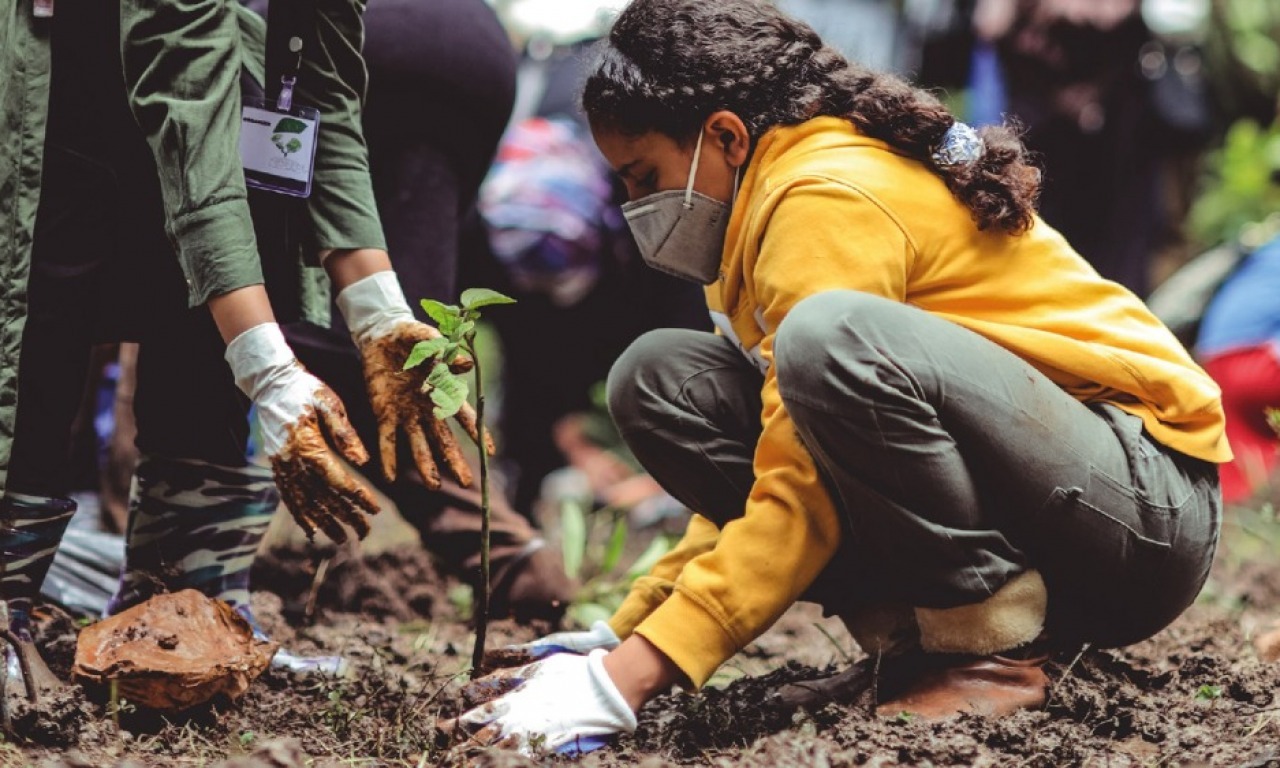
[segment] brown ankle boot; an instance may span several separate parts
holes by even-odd
[[[893,717],[906,713],[924,719],[939,719],[970,711],[987,716],[1001,716],[1026,708],[1042,707],[1046,700],[1049,681],[1043,667],[1049,657],[1046,653],[1023,659],[1017,659],[996,655],[982,657],[962,656],[933,657],[927,665],[920,665],[918,674],[876,708],[879,715]]]

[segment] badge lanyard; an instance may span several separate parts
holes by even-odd
[[[308,197],[311,191],[320,115],[316,109],[294,104],[294,93],[305,43],[301,28],[304,23],[314,26],[314,2],[299,2],[295,0],[275,0],[268,6],[268,85],[266,98],[245,97],[242,111],[240,150],[247,186],[298,197]],[[279,71],[279,89],[272,99],[272,77]],[[283,53],[282,48],[288,52],[281,60],[283,67],[273,67],[277,62],[273,52]],[[287,13],[275,11],[282,6]],[[289,29],[280,30],[282,23]]]

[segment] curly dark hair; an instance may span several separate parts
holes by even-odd
[[[1041,179],[1014,127],[992,125],[979,130],[986,148],[976,163],[943,167],[931,162],[932,152],[956,120],[936,97],[894,76],[865,69],[824,44],[811,27],[785,15],[763,0],[633,0],[615,22],[607,39],[597,45],[598,58],[584,84],[582,104],[592,124],[636,136],[654,130],[686,143],[707,115],[724,108],[742,119],[754,141],[772,127],[797,124],[822,115],[845,117],[864,133],[928,164],[969,209],[980,229],[997,228],[1017,235],[1032,226]]]

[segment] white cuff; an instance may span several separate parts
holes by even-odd
[[[405,297],[394,271],[384,270],[365,277],[349,285],[337,295],[336,302],[354,338],[359,343],[371,335],[377,336],[399,323],[414,320],[413,313]]]
[[[588,654],[588,667],[595,690],[597,701],[613,719],[612,723],[629,733],[634,732],[638,724],[637,717],[609,675],[603,664],[603,658],[609,652],[603,649],[595,649]]]
[[[271,380],[273,371],[288,370],[292,367],[295,357],[277,323],[267,322],[253,327],[236,336],[226,347],[225,358],[231,369],[237,386],[252,400],[256,401],[263,386]]]

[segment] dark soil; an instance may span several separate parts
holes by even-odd
[[[777,686],[847,667],[859,653],[836,619],[824,619],[813,605],[798,605],[764,636],[728,663],[702,693],[673,692],[644,707],[639,729],[612,749],[582,758],[582,765],[902,766],[1280,766],[1280,665],[1260,662],[1249,639],[1258,626],[1280,615],[1280,525],[1269,519],[1264,547],[1224,547],[1202,601],[1156,638],[1122,650],[1090,651],[1052,665],[1053,688],[1048,708],[994,720],[973,716],[937,723],[875,718],[863,703],[785,715],[763,704]],[[353,663],[354,675],[341,681],[303,678],[269,669],[238,702],[215,701],[179,716],[160,717],[135,711],[127,702],[92,701],[79,694],[64,708],[77,714],[42,732],[23,731],[41,743],[0,744],[0,766],[217,766],[221,768],[299,768],[303,766],[418,766],[459,764],[503,766],[544,764],[495,750],[465,755],[445,751],[437,741],[434,721],[459,713],[472,639],[453,581],[440,576],[420,548],[397,548],[366,560],[329,561],[317,590],[313,577],[322,560],[296,552],[278,551],[263,559],[255,575],[255,609],[271,636],[296,653],[344,653]],[[74,650],[75,622],[52,610],[41,623],[41,644],[54,671],[65,676]],[[502,621],[490,627],[491,648],[529,639],[549,630]]]

